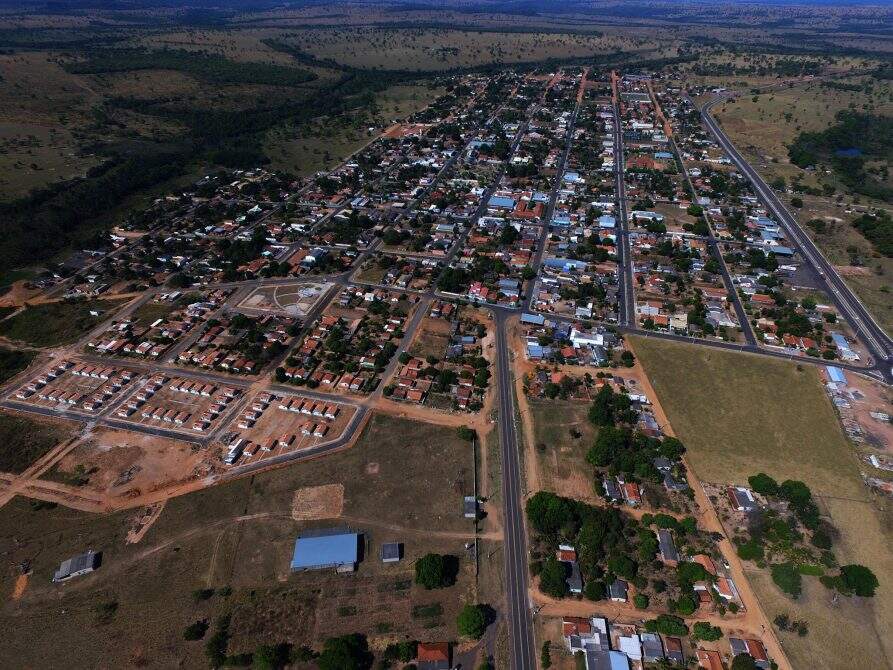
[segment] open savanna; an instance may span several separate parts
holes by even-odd
[[[636,355],[644,367],[675,432],[687,447],[687,460],[700,481],[745,484],[749,475],[763,471],[780,481],[790,478],[804,481],[816,496],[823,513],[828,515],[841,536],[834,546],[839,563],[857,562],[868,566],[878,575],[881,585],[874,600],[844,599],[833,606],[831,593],[811,577],[804,577],[804,592],[796,602],[777,589],[768,573],[747,562],[748,575],[770,620],[781,612],[807,621],[811,632],[804,639],[794,634],[781,634],[783,644],[795,668],[888,667],[893,649],[885,632],[893,627],[893,558],[889,549],[893,534],[889,514],[862,484],[854,451],[844,437],[833,408],[822,387],[816,367],[751,355],[727,352],[691,345],[638,337],[631,338]]]
[[[215,621],[221,614],[232,613],[230,653],[250,652],[263,643],[315,644],[335,634],[365,632],[373,645],[386,638],[456,639],[455,616],[462,602],[477,597],[473,563],[465,557],[464,543],[473,536],[473,523],[462,517],[462,494],[472,491],[473,459],[470,445],[450,429],[375,415],[353,447],[336,454],[258,474],[169,500],[160,516],[138,545],[124,543],[129,526],[142,510],[97,515],[60,507],[35,509],[30,501],[18,497],[0,509],[0,552],[6,557],[0,575],[0,625],[15,626],[17,634],[0,639],[0,658],[14,658],[21,667],[125,667],[133,664],[163,667],[206,667],[202,642],[184,642],[182,629],[197,620]],[[295,538],[304,528],[348,525],[364,533],[365,556],[355,575],[335,575],[331,570],[290,576],[288,566]],[[412,584],[412,562],[430,550],[459,557],[459,577],[456,587],[428,592]],[[343,509],[340,517],[297,522],[292,516],[296,490],[332,484],[343,486]],[[58,586],[49,581],[60,560],[89,548],[104,552],[102,567],[95,573]],[[377,557],[381,542],[403,541],[406,557],[397,565],[383,565]],[[21,560],[31,561],[30,583],[20,600],[9,600]],[[232,589],[208,593],[203,601],[193,594],[198,589]]]
[[[382,131],[397,121],[405,118],[427,106],[445,90],[440,87],[419,84],[392,86],[376,94],[374,106],[336,116],[324,116],[297,126],[290,124],[277,127],[267,133],[263,151],[272,159],[272,168],[299,175],[308,175],[320,170],[330,169],[377,137]]]
[[[509,32],[415,28],[352,28],[346,29],[292,31],[287,34],[288,43],[321,59],[331,59],[346,66],[390,70],[431,71],[480,66],[495,63],[511,64],[563,58],[573,58],[603,55],[608,52],[644,49],[624,38],[614,35],[593,35],[540,32]]]

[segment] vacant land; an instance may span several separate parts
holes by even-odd
[[[585,461],[586,453],[595,441],[597,431],[587,416],[589,405],[583,402],[552,400],[528,400],[534,424],[534,442],[537,460],[540,489],[583,500],[591,500],[595,497],[591,473],[593,468]]]
[[[843,436],[832,407],[821,386],[816,368],[756,356],[708,350],[702,347],[632,337],[635,352],[647,372],[675,433],[688,448],[687,460],[701,481],[744,484],[749,475],[762,471],[779,479],[799,479],[809,484],[823,510],[842,534],[834,549],[839,563],[857,562],[868,566],[878,575],[891,575],[893,560],[889,547],[893,535],[889,513],[881,510],[861,482],[853,450]],[[855,666],[878,667],[878,660],[892,651],[883,632],[893,626],[892,583],[883,577],[876,597],[871,601],[855,599],[831,606],[831,594],[811,578],[804,579],[804,595],[795,603],[777,589],[767,572],[748,564],[751,580],[770,619],[785,612],[809,622],[809,637],[784,636],[783,641],[795,667],[849,668]]]
[[[444,356],[450,341],[450,322],[444,319],[437,319],[425,317],[422,321],[418,332],[409,349],[409,353],[416,357],[423,358],[433,356],[440,359]]]
[[[0,464],[0,471],[18,474],[24,471],[35,461],[48,452],[54,447],[72,436],[72,430],[60,422],[42,422],[21,416],[0,413]]]
[[[470,491],[473,462],[469,443],[460,440],[452,430],[375,415],[354,447],[338,454],[257,475],[170,500],[161,515],[138,545],[125,544],[126,534],[140,510],[110,515],[90,515],[60,507],[34,510],[29,502],[18,497],[0,510],[0,549],[8,559],[0,575],[0,593],[13,593],[18,561],[28,558],[34,572],[22,599],[0,606],[0,625],[16,625],[17,633],[0,641],[0,657],[16,658],[24,665],[55,667],[73,663],[86,668],[150,663],[165,667],[205,667],[202,642],[184,642],[181,631],[195,621],[232,613],[230,653],[249,652],[262,643],[312,644],[341,633],[364,632],[374,641],[408,635],[418,639],[455,639],[455,615],[462,601],[474,597],[473,563],[465,558],[464,547],[474,526],[462,516],[462,495]],[[364,558],[356,575],[336,575],[329,571],[289,576],[288,565],[295,536],[308,526],[349,525],[364,532]],[[430,550],[459,556],[459,580],[454,588],[427,592],[412,584],[412,562]],[[295,521],[291,515],[296,492],[327,484],[344,486],[344,506],[341,518]],[[49,584],[52,572],[61,560],[89,547],[103,551],[103,564],[97,573],[60,586]],[[406,559],[395,565],[382,565],[377,557],[381,542],[403,541]],[[205,600],[193,595],[196,589],[228,587],[233,591],[209,592]],[[102,615],[108,603],[118,603],[112,617]],[[56,632],[51,642],[44,636],[48,626]]]
[[[52,347],[73,343],[106,318],[105,313],[118,308],[121,303],[105,300],[87,300],[81,301],[47,303],[30,306],[14,316],[0,322],[0,336],[37,347]],[[98,311],[98,316],[91,315],[91,311]]]
[[[7,381],[29,366],[35,357],[34,353],[30,351],[22,351],[9,349],[5,347],[0,347],[0,383]]]

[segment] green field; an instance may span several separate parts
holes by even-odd
[[[862,484],[854,450],[845,439],[832,406],[824,392],[815,367],[757,356],[720,351],[704,347],[633,337],[632,344],[651,381],[676,435],[686,444],[688,462],[701,481],[745,484],[748,476],[763,471],[780,481],[790,478],[804,481],[812,490],[823,513],[842,534],[834,549],[840,564],[855,562],[869,566],[879,577],[881,585],[872,601],[841,599],[839,606],[831,606],[831,593],[811,578],[804,579],[804,593],[797,602],[789,600],[773,583],[767,572],[746,564],[753,585],[770,619],[781,612],[807,621],[811,632],[804,638],[783,632],[781,640],[795,667],[849,668],[856,667],[882,667],[877,661],[886,655],[889,664],[893,647],[884,632],[893,626],[893,553],[889,550],[893,539],[893,520]]]
[[[465,537],[436,534],[444,531],[469,532],[473,525],[461,515],[462,494],[471,487],[472,456],[469,442],[460,441],[454,430],[375,415],[354,447],[334,455],[259,474],[171,500],[139,545],[125,545],[124,538],[136,511],[94,516],[61,507],[34,511],[29,502],[18,497],[0,510],[0,550],[7,559],[0,573],[0,624],[16,627],[16,634],[0,640],[0,658],[14,658],[23,666],[123,667],[148,664],[160,667],[207,667],[202,642],[184,642],[181,631],[190,623],[232,612],[233,625],[229,653],[251,652],[260,643],[314,644],[332,635],[362,631],[373,639],[387,628],[395,638],[405,634],[418,639],[455,639],[455,616],[460,604],[474,593],[473,563],[463,558]],[[364,532],[365,556],[356,575],[336,575],[331,570],[290,576],[287,568],[296,536],[304,527],[348,525]],[[295,489],[333,483],[344,484],[343,518],[298,523],[290,516]],[[412,585],[412,562],[429,550],[460,556],[459,581],[452,589],[428,591]],[[103,551],[103,565],[94,575],[71,581],[62,588],[49,582],[58,562],[89,547]],[[9,602],[19,560],[30,559],[33,571],[26,593],[19,602]],[[384,565],[377,558],[381,542],[403,541],[405,557],[400,564]],[[116,601],[118,610],[108,623],[98,623],[97,605]],[[195,589],[232,587],[231,595],[216,594],[201,602],[193,598]]]
[[[8,319],[0,321],[0,336],[36,347],[53,347],[72,343],[76,341],[107,317],[106,312],[117,309],[122,303],[106,300],[86,300],[82,301],[45,303],[28,307],[23,311]],[[100,316],[91,316],[91,310],[100,310]]]

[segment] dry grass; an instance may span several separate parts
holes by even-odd
[[[783,634],[782,641],[795,667],[847,668],[880,666],[879,660],[893,652],[885,632],[893,626],[893,593],[890,519],[862,484],[851,445],[844,438],[833,409],[820,384],[815,368],[751,355],[722,352],[694,346],[633,337],[636,354],[645,367],[673,429],[688,448],[688,460],[701,481],[740,483],[761,470],[779,479],[799,479],[807,483],[819,499],[821,507],[842,534],[834,549],[840,564],[855,562],[869,566],[878,576],[882,584],[874,600],[841,599],[836,606],[831,604],[830,594],[815,578],[804,578],[804,594],[795,603],[776,588],[767,572],[749,566],[749,576],[770,619],[781,612],[809,622],[810,634],[805,638]]]
[[[592,468],[585,460],[586,453],[594,442],[598,430],[587,420],[588,403],[565,401],[528,400],[534,423],[534,443],[541,489],[580,499],[594,499]],[[577,431],[580,437],[574,437],[573,431]]]
[[[291,515],[294,520],[301,521],[337,518],[341,516],[344,500],[344,486],[340,484],[330,484],[321,486],[305,487],[297,490],[294,495]]]

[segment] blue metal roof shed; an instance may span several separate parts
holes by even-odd
[[[347,572],[355,570],[358,559],[359,534],[341,529],[328,529],[301,536],[296,539],[293,556],[290,567],[292,572],[319,569],[334,568],[339,572]]]

